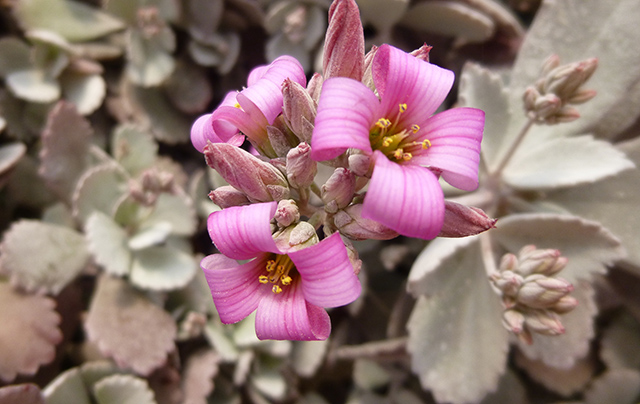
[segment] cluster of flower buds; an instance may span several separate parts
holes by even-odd
[[[525,90],[524,99],[524,106],[528,116],[540,123],[554,124],[576,120],[579,116],[578,110],[571,105],[581,104],[590,100],[597,94],[594,90],[580,88],[593,74],[597,67],[597,59],[593,58],[578,62],[561,65],[558,55],[553,55],[547,59],[543,65],[541,76],[534,85],[530,86]]]
[[[545,335],[558,335],[565,332],[559,316],[572,310],[577,306],[577,300],[569,295],[573,289],[573,285],[566,280],[555,276],[567,265],[567,258],[560,255],[560,251],[553,249],[538,249],[533,245],[527,245],[520,250],[517,256],[510,253],[504,255],[497,273],[492,274],[490,278],[494,286],[501,292],[505,310],[503,314],[503,323],[507,329],[513,332],[523,341],[530,344],[533,332]]]
[[[154,168],[144,171],[139,179],[140,180],[131,180],[129,183],[129,193],[133,199],[145,206],[150,206],[154,204],[161,193],[174,193],[176,189],[175,178],[173,174],[169,172],[159,170]]]

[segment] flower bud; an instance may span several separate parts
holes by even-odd
[[[286,122],[293,133],[297,136],[300,141],[310,143],[314,126],[313,125],[316,115],[317,105],[305,88],[298,83],[287,79],[282,83],[283,102],[283,115]]]
[[[334,0],[329,9],[329,21],[325,39],[323,58],[323,75],[325,80],[331,77],[347,77],[361,81],[364,69],[364,38],[363,29],[358,6],[354,0]]]
[[[578,304],[578,300],[573,297],[567,295],[558,300],[554,306],[550,308],[550,309],[559,314],[564,314],[569,312],[576,308]]]
[[[307,84],[307,91],[316,104],[317,105],[320,95],[324,79],[323,79],[322,75],[318,73],[314,73],[313,75]]]
[[[307,222],[303,221],[285,228],[281,231],[275,233],[273,237],[277,247],[282,251],[291,252],[303,249],[319,242],[314,226]]]
[[[503,312],[503,324],[506,329],[516,334],[520,334],[524,331],[524,327],[525,317],[521,312],[514,309],[510,309]]]
[[[524,282],[524,278],[520,275],[514,272],[509,270],[505,270],[498,273],[492,274],[490,279],[493,283],[503,294],[503,296],[516,296],[520,288]]]
[[[295,201],[291,199],[286,199],[278,202],[277,210],[276,210],[274,218],[280,227],[287,227],[296,222],[300,220],[300,215],[298,207]]]
[[[312,184],[317,173],[317,162],[310,158],[311,147],[306,143],[300,143],[299,145],[289,151],[286,158],[286,168],[287,178],[291,186],[297,189],[301,189],[309,187]]]
[[[564,279],[547,277],[543,275],[535,274],[526,278],[524,283],[519,290],[516,298],[517,302],[528,307],[538,309],[544,309],[552,307],[562,298],[570,293],[573,289],[573,285]]]
[[[518,271],[521,275],[526,276],[533,274],[541,274],[547,276],[552,276],[563,270],[569,260],[565,257],[562,257],[560,251],[555,249],[538,249],[532,245],[528,245],[519,250],[519,264]]]
[[[370,178],[372,174],[373,168],[371,157],[360,152],[354,149],[348,151],[348,162],[349,168],[356,176],[366,177]]]
[[[271,125],[267,125],[266,128],[267,135],[270,144],[275,152],[276,156],[285,156],[291,148],[291,146],[287,137],[283,131],[279,128]]]
[[[208,165],[219,173],[230,185],[244,193],[251,202],[260,202],[277,201],[289,198],[289,189],[287,181],[283,174],[270,164],[261,160],[242,149],[225,143],[209,143],[204,149],[205,158]]]
[[[518,259],[515,255],[511,253],[508,253],[502,256],[499,268],[500,271],[516,271],[518,267],[519,263]]]
[[[325,205],[325,210],[329,213],[335,213],[339,209],[346,207],[353,199],[355,191],[356,182],[354,174],[350,170],[340,167],[333,172],[333,173],[327,181],[321,188],[321,197]]]
[[[362,79],[362,83],[373,91],[375,91],[375,85],[373,79],[372,70],[372,66],[373,60],[377,52],[378,48],[377,46],[373,45],[370,51],[365,55],[364,64],[364,71]]]
[[[525,313],[525,326],[532,331],[545,335],[554,336],[564,334],[565,329],[560,320],[559,315],[549,310],[530,310]]]
[[[361,214],[363,204],[356,204],[339,211],[334,215],[333,219],[335,227],[339,230],[341,234],[353,240],[364,240],[368,239],[383,240],[388,240],[397,237],[398,233],[371,219],[363,218]]]
[[[478,234],[495,227],[496,219],[489,218],[482,209],[471,207],[445,200],[445,212],[444,223],[438,236],[443,237],[465,237]]]
[[[429,54],[432,47],[424,43],[421,47],[411,52],[410,54],[420,60],[427,62],[429,62]]]
[[[243,192],[239,191],[233,187],[228,185],[219,187],[209,193],[209,198],[218,206],[223,209],[233,206],[238,206],[251,204],[247,197]]]

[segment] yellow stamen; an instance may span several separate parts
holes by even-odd
[[[240,104],[239,104],[237,101],[234,105],[235,108],[242,109]]]
[[[286,276],[281,279],[281,283],[285,286],[291,284],[292,280],[292,278],[288,276]]]
[[[384,118],[381,118],[376,122],[376,126],[380,127],[381,129],[385,129],[389,127],[391,125],[391,121],[388,119]]]
[[[274,285],[272,289],[272,292],[276,294],[278,294],[282,292],[282,288],[277,285]]]
[[[282,287],[292,284],[293,278],[289,274],[294,267],[293,263],[287,255],[276,255],[274,259],[266,261],[265,268],[267,274],[259,275],[258,280],[261,284],[272,283],[272,292],[278,294],[283,291]]]
[[[391,137],[387,137],[383,138],[382,146],[384,147],[388,147],[392,144],[393,140]]]
[[[399,104],[399,111],[400,113],[404,113],[407,109],[407,105],[406,103],[403,103]]]
[[[413,124],[411,127],[413,133],[417,133],[420,129],[420,126],[416,124]]]
[[[398,160],[403,159],[403,157],[404,153],[402,149],[398,149],[394,151],[393,156]]]
[[[269,281],[267,276],[265,275],[260,275],[259,278],[259,282],[263,284],[269,283],[267,282]]]
[[[422,148],[425,149],[429,149],[427,148],[431,147],[431,142],[427,139],[425,139],[422,143]]]
[[[275,269],[276,265],[275,261],[273,260],[269,260],[266,265],[266,269],[268,272],[272,272]]]
[[[408,161],[411,160],[412,156],[412,154],[410,153],[404,153],[402,157],[404,161]]]

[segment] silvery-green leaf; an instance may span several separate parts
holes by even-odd
[[[36,69],[27,69],[14,71],[8,74],[5,79],[7,87],[14,93],[16,97],[32,102],[39,103],[46,103],[55,101],[59,99],[61,94],[61,89],[57,80],[49,75],[47,71]]]
[[[188,25],[188,29],[191,35],[197,37],[204,37],[215,33],[217,30],[224,11],[224,2],[221,0],[192,0],[186,3],[185,12]]]
[[[637,348],[638,341],[640,340],[640,323],[632,316],[626,313],[622,313],[614,318],[611,323],[603,332],[601,343],[600,356],[608,368],[623,368],[640,369],[640,353]]]
[[[62,341],[63,336],[58,327],[61,321],[61,316],[55,311],[55,302],[50,298],[39,295],[29,295],[16,291],[7,283],[0,283],[0,324],[4,324],[0,329],[0,355],[2,359],[0,363],[0,379],[6,382],[11,382],[18,374],[33,375],[41,365],[51,362],[55,357],[55,346]]]
[[[101,212],[95,211],[90,215],[85,224],[85,231],[88,242],[89,251],[93,254],[95,261],[104,268],[107,273],[118,276],[122,276],[129,273],[132,259],[131,254],[127,245],[127,236],[126,231],[115,222],[112,218]]]
[[[134,175],[151,166],[157,158],[158,145],[149,133],[135,126],[128,124],[117,126],[113,134],[111,144],[111,151],[114,158],[129,172]]]
[[[99,9],[80,2],[69,0],[22,0],[16,4],[14,10],[19,21],[25,30],[41,29],[56,32],[71,42],[81,42],[95,39],[124,28],[124,24],[119,20],[103,12]]]
[[[588,184],[578,187],[548,193],[548,200],[559,205],[574,214],[588,219],[597,221],[610,230],[618,237],[620,237],[629,257],[625,259],[640,267],[640,237],[638,237],[638,228],[640,228],[640,215],[637,214],[640,203],[640,169],[626,170],[614,177],[592,184]],[[640,138],[618,146],[636,165],[640,164]]]
[[[196,63],[202,66],[215,66],[220,74],[224,75],[230,72],[236,62],[240,52],[241,46],[240,36],[234,32],[226,33],[214,33],[204,38],[198,39],[194,38],[188,45],[188,50],[190,55]]]
[[[599,223],[568,215],[544,214],[519,214],[505,217],[500,219],[500,225],[491,233],[498,243],[514,254],[526,245],[532,244],[541,249],[545,248],[558,249],[562,255],[568,258],[568,264],[558,275],[574,284],[578,279],[590,279],[593,274],[602,274],[606,272],[606,266],[624,257],[624,251],[620,245],[620,241]]]
[[[48,206],[43,212],[41,220],[44,222],[61,226],[69,228],[74,228],[76,225],[76,223],[71,212],[70,207],[65,204],[61,202],[56,203]]]
[[[146,380],[130,375],[113,375],[104,378],[95,384],[94,389],[94,395],[98,404],[156,404],[153,391],[150,389]]]
[[[180,111],[189,114],[195,114],[203,112],[211,100],[213,95],[209,80],[204,69],[194,64],[183,59],[178,61],[175,69],[166,83],[165,90],[171,101]]]
[[[311,60],[309,51],[301,43],[293,42],[289,39],[287,35],[282,32],[279,32],[268,39],[266,46],[265,55],[270,62],[282,55],[290,55],[296,58],[300,63],[305,71],[311,69]]]
[[[223,326],[219,324],[219,320],[211,320],[205,328],[205,335],[208,340],[220,355],[222,361],[228,363],[235,362],[238,358],[239,352],[231,338],[230,338],[225,334]]]
[[[37,385],[33,384],[18,384],[2,387],[0,389],[0,402],[7,404],[45,404],[42,394]]]
[[[386,0],[359,0],[358,3],[362,20],[371,24],[378,30],[382,32],[389,32],[390,30],[406,13],[409,2],[408,0],[394,0],[390,1]]]
[[[130,279],[133,284],[143,289],[160,290],[170,290],[180,288],[186,285],[193,277],[198,268],[198,266],[191,255],[167,245],[160,247],[152,247],[134,252],[131,268]]]
[[[637,398],[640,393],[640,371],[632,369],[612,369],[606,371],[598,378],[593,383],[585,393],[585,404],[600,404],[604,403],[631,404],[637,403]]]
[[[158,222],[148,226],[146,226],[133,235],[132,235],[127,244],[129,249],[135,251],[159,245],[165,242],[170,234],[171,234],[172,228],[171,224],[167,222]]]
[[[220,359],[218,353],[210,349],[203,349],[190,355],[186,363],[183,375],[182,385],[184,393],[184,403],[204,403],[214,388],[213,378],[218,374],[218,367]]]
[[[116,366],[116,364],[109,360],[103,359],[94,361],[85,362],[79,367],[83,382],[86,386],[91,387],[98,381],[103,378],[110,375],[127,373],[127,371]]]
[[[328,347],[328,340],[322,341],[297,341],[293,342],[293,346],[291,359],[293,368],[295,369],[296,373],[303,377],[310,377],[314,375],[324,360]]]
[[[7,36],[0,39],[0,76],[4,77],[10,73],[16,71],[28,69],[31,65],[30,54],[30,50],[28,45],[17,37]]]
[[[175,65],[174,57],[168,52],[172,49],[166,49],[164,42],[159,36],[164,35],[174,35],[166,26],[162,33],[149,39],[139,30],[135,29],[129,31],[128,40],[128,60],[126,71],[132,82],[143,87],[148,87],[157,86],[167,79],[174,69]]]
[[[156,203],[151,212],[145,215],[146,217],[143,223],[143,227],[152,226],[161,223],[169,223],[171,226],[171,233],[175,235],[190,236],[196,231],[197,221],[195,211],[193,204],[185,195],[175,195],[167,193],[163,193],[158,196]]]
[[[559,55],[562,63],[569,63],[593,57],[598,57],[598,69],[584,87],[596,90],[598,94],[594,99],[578,107],[582,117],[576,121],[547,128],[555,133],[593,133],[597,135],[612,138],[635,121],[640,111],[640,53],[628,51],[634,48],[640,39],[640,31],[636,29],[636,23],[640,18],[640,8],[636,7],[636,0],[614,0],[605,2],[598,0],[568,0],[564,1],[544,2],[536,14],[536,18],[529,30],[514,66],[511,85],[513,105],[522,105],[522,96],[524,89],[535,81],[544,60],[553,53]],[[619,66],[625,66],[623,73]]]
[[[422,254],[423,260],[417,259],[411,273],[422,272],[422,277],[414,275],[414,279],[420,279],[425,285],[415,284],[413,291],[429,293],[419,297],[408,322],[409,340],[407,348],[411,355],[412,369],[419,377],[422,386],[432,392],[437,401],[459,403],[478,402],[489,392],[496,388],[500,376],[504,371],[509,344],[508,333],[502,324],[502,303],[489,284],[476,237],[472,243],[462,243],[455,239],[439,239],[432,242]],[[435,262],[426,259],[430,254],[434,257]],[[415,269],[419,265],[425,265],[424,269]]]
[[[88,393],[79,369],[80,368],[74,367],[60,374],[51,382],[47,385],[43,391],[44,396],[47,404],[91,404],[91,399]]]
[[[72,199],[74,216],[79,218],[83,222],[95,211],[99,211],[109,216],[113,214],[117,203],[126,191],[127,183],[120,169],[112,164],[108,163],[88,169],[79,179]]]
[[[25,153],[27,148],[23,143],[18,142],[0,146],[0,175],[4,174],[14,167],[22,157]]]
[[[254,387],[264,396],[273,400],[282,400],[286,394],[287,384],[282,374],[276,369],[266,368],[258,371],[250,376],[250,384]]]
[[[467,5],[462,3],[442,1],[434,1],[418,3],[409,9],[405,14],[399,24],[420,31],[427,31],[463,39],[469,42],[483,42],[489,39],[494,34],[495,28],[494,22],[486,15]]]
[[[14,223],[10,229],[5,233],[0,249],[0,261],[3,272],[10,274],[12,282],[20,285],[29,291],[46,291],[56,295],[83,270],[89,257],[85,241],[82,235],[71,229],[34,220],[23,219]]]
[[[574,365],[566,369],[548,366],[543,361],[530,359],[521,352],[516,352],[515,361],[518,367],[522,369],[534,380],[549,389],[565,397],[569,397],[573,394],[583,391],[586,386],[590,383],[596,371],[596,364],[593,358],[588,356],[577,360]]]
[[[58,102],[49,115],[46,126],[42,136],[43,147],[40,153],[41,163],[39,174],[45,180],[48,187],[65,201],[69,201],[80,177],[90,163],[88,154],[93,131],[88,121],[79,114],[74,105],[67,102]]]
[[[143,294],[135,289],[124,280],[104,275],[98,279],[97,287],[90,305],[85,324],[86,333],[90,341],[95,342],[103,354],[114,359],[118,366],[125,368],[129,368],[142,375],[147,375],[165,363],[168,353],[175,349],[174,341],[177,334],[177,327],[171,315],[153,303]]]
[[[480,404],[498,404],[511,403],[528,404],[527,393],[523,384],[515,373],[508,369],[501,378],[496,391],[488,394],[481,402]]]
[[[500,76],[477,64],[467,63],[464,67],[460,79],[459,101],[462,106],[478,108],[485,112],[485,125],[481,151],[486,161],[491,164],[497,164],[497,153],[501,149],[510,118],[513,113],[511,104],[508,97],[508,93]]]
[[[6,119],[4,119],[1,115],[0,118],[0,132],[2,132],[6,127],[6,123],[7,125]]]
[[[390,373],[376,362],[372,360],[364,358],[360,358],[355,360],[353,371],[353,380],[356,386],[365,390],[373,390],[381,388],[389,384],[391,377]]]
[[[595,182],[614,175],[628,169],[634,168],[634,164],[621,152],[608,142],[594,139],[589,135],[569,138],[557,138],[549,139],[539,143],[536,147],[520,148],[506,167],[503,174],[504,180],[514,188],[528,190],[560,188]]]
[[[79,113],[83,115],[88,115],[92,113],[101,106],[106,94],[106,84],[103,78],[100,74],[75,74],[71,72],[65,72],[60,78],[60,83],[62,87],[62,92],[65,99],[73,103],[76,107]]]
[[[261,342],[257,337],[255,330],[255,315],[256,317],[255,311],[250,314],[244,319],[237,323],[233,328],[232,334],[234,343],[237,347],[242,348],[253,347],[261,343]]]
[[[221,209],[208,198],[208,193],[212,190],[207,180],[208,178],[204,169],[200,169],[191,176],[191,181],[189,185],[189,195],[194,202],[197,215],[201,218],[206,218],[214,211]],[[211,172],[215,170],[207,170]]]

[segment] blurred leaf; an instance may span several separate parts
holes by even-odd
[[[111,163],[107,163],[102,165],[94,167],[88,170],[81,176],[79,180],[73,196],[73,210],[74,216],[78,218],[83,222],[95,211],[99,211],[109,216],[113,215],[118,202],[126,192],[127,186],[126,181],[120,168]]]
[[[152,247],[134,252],[130,277],[131,282],[137,286],[145,289],[160,290],[168,290],[177,289],[185,286],[193,277],[199,267],[191,255],[169,246],[164,246]]]
[[[111,151],[114,158],[132,175],[136,175],[153,164],[157,157],[158,145],[150,134],[132,125],[127,124],[116,127],[114,131],[111,142]]]
[[[12,72],[16,71],[25,70],[31,66],[30,53],[29,46],[23,41],[15,37],[3,37],[0,41],[0,76],[4,77]]]
[[[408,10],[400,22],[400,24],[418,31],[427,31],[439,34],[453,37],[463,39],[469,42],[484,42],[493,36],[495,29],[495,25],[491,18],[484,14],[465,4],[461,3],[446,1],[433,1],[418,3]]]
[[[188,45],[189,54],[197,64],[206,67],[215,66],[220,74],[228,74],[236,63],[241,49],[241,41],[239,35],[234,32],[226,33],[214,33],[206,37],[200,38],[194,38]]]
[[[281,400],[284,398],[287,388],[287,384],[282,374],[277,369],[268,368],[264,369],[261,369],[251,374],[250,379],[250,383],[262,394],[266,397],[272,400]]]
[[[146,380],[130,375],[114,375],[103,378],[94,385],[94,394],[98,404],[156,404],[153,392],[150,388]]]
[[[66,72],[60,77],[60,81],[64,98],[74,104],[81,115],[88,115],[96,111],[102,104],[106,95],[106,84],[103,78],[100,74],[79,74],[70,72]]]
[[[530,359],[520,352],[516,352],[515,360],[518,367],[523,368],[531,378],[544,386],[548,389],[557,393],[565,397],[581,392],[591,381],[596,371],[596,364],[593,358],[587,357],[577,360],[574,365],[566,369],[547,366],[544,362],[537,360]]]
[[[523,384],[516,374],[512,371],[508,369],[501,378],[496,391],[490,393],[482,400],[480,404],[502,404],[507,403],[528,404],[529,402],[526,397],[527,393]]]
[[[208,322],[205,328],[205,335],[211,344],[220,355],[222,361],[227,363],[237,361],[239,354],[239,352],[232,340],[225,334],[223,326],[219,324],[219,320],[216,319]]]
[[[11,275],[11,281],[22,286],[29,291],[46,291],[56,295],[83,270],[88,260],[89,256],[84,239],[80,233],[68,228],[33,220],[24,219],[15,222],[5,234],[0,249],[0,263],[3,271]]]
[[[117,367],[111,360],[97,360],[95,361],[85,362],[79,367],[81,375],[85,385],[91,387],[102,378],[115,374],[124,374],[126,371]]]
[[[206,37],[216,33],[224,10],[224,0],[191,0],[186,2],[186,9],[185,13],[188,24],[189,33],[193,36],[200,38]]]
[[[476,237],[467,239],[437,239],[431,242],[418,258],[412,268],[410,278],[412,293],[420,292],[425,294],[419,296],[408,323],[409,339],[407,349],[411,353],[412,369],[419,377],[422,387],[431,390],[438,402],[466,403],[479,401],[489,392],[496,388],[500,375],[504,372],[509,344],[509,334],[502,324],[502,303],[490,286],[483,265]]]
[[[61,373],[51,382],[47,385],[43,392],[46,400],[46,404],[91,404],[92,402],[80,372],[79,368],[75,367]]]
[[[204,349],[191,354],[186,363],[182,382],[184,397],[182,404],[195,404],[206,403],[206,398],[210,395],[214,388],[214,384],[213,380],[218,373],[219,355],[214,351],[210,349]]]
[[[161,33],[149,38],[144,33],[137,29],[130,30],[127,36],[128,57],[128,61],[126,69],[128,76],[134,84],[144,87],[150,87],[159,85],[168,78],[175,68],[175,61],[173,57],[170,53],[175,46],[175,39],[172,31],[166,27],[161,27]],[[173,46],[167,47],[167,42],[171,43]]]
[[[188,114],[194,114],[203,112],[211,101],[213,95],[209,80],[204,69],[194,64],[183,59],[179,60],[173,73],[169,78],[166,84],[165,89],[170,101],[181,111]]]
[[[88,247],[93,255],[96,262],[104,268],[107,273],[118,276],[122,276],[128,274],[130,270],[132,257],[127,244],[127,236],[126,231],[117,224],[112,218],[101,212],[95,211],[88,218],[85,225],[85,231],[88,242]]]
[[[0,363],[0,378],[6,382],[12,381],[18,374],[33,375],[41,365],[51,362],[55,356],[55,345],[61,342],[63,337],[58,327],[61,320],[60,315],[54,310],[55,302],[49,298],[37,295],[29,295],[15,291],[6,283],[0,283],[0,325],[0,355],[2,359]]]
[[[142,375],[147,375],[165,363],[168,353],[175,349],[174,340],[177,334],[176,324],[170,315],[147,299],[142,293],[137,291],[124,280],[104,275],[98,279],[97,288],[90,305],[85,327],[89,340],[95,342],[103,354],[113,358],[120,367],[129,368]]]
[[[144,219],[142,226],[149,227],[161,223],[169,223],[171,226],[171,233],[175,235],[190,236],[195,232],[197,224],[197,220],[193,203],[184,195],[175,195],[167,193],[163,193],[158,196],[155,206],[148,211],[143,209],[140,214]]]
[[[305,377],[310,377],[314,375],[323,362],[328,348],[328,340],[322,341],[297,341],[293,342],[293,348],[291,357],[292,365],[298,375]]]
[[[36,384],[18,384],[2,387],[0,389],[0,403],[7,404],[46,404],[40,390]]]
[[[40,153],[41,163],[39,173],[50,189],[65,201],[70,201],[72,194],[81,175],[89,165],[88,154],[93,131],[88,121],[79,114],[74,105],[66,102],[58,102],[50,113],[42,137],[43,148]]]
[[[25,153],[27,149],[23,143],[13,143],[1,146],[0,147],[0,175],[4,175],[15,166]]]
[[[594,381],[590,387],[584,394],[585,404],[600,404],[604,403],[631,404],[637,403],[637,398],[640,393],[640,371],[629,369],[613,369],[607,371]]]
[[[171,233],[172,225],[167,222],[158,222],[148,226],[146,226],[133,235],[129,240],[127,244],[130,250],[136,251],[159,245],[165,242]]]
[[[359,358],[355,360],[353,372],[353,380],[356,386],[365,390],[374,390],[382,388],[390,383],[391,377],[388,371],[374,361],[364,358]]]
[[[81,42],[95,39],[124,28],[123,22],[98,9],[79,2],[68,0],[22,0],[17,2],[14,11],[24,30],[44,29],[54,31],[70,41],[75,42]]]
[[[600,354],[603,361],[609,369],[626,368],[640,370],[640,351],[637,349],[640,338],[640,323],[632,316],[626,313],[622,313],[614,318],[611,323],[603,332],[600,344],[601,345]]]
[[[388,32],[399,22],[406,13],[409,2],[408,0],[358,0],[357,2],[360,9],[360,12],[363,22],[369,22],[378,30],[382,32]]]
[[[41,103],[53,102],[59,99],[61,94],[61,89],[59,84],[55,77],[50,76],[46,71],[38,69],[27,69],[14,71],[8,74],[5,79],[7,87],[19,98],[32,102]]]

